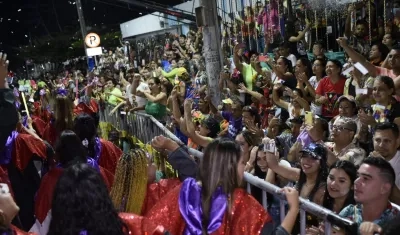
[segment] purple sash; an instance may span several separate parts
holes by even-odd
[[[12,158],[12,153],[15,141],[19,134],[17,131],[13,131],[9,137],[8,138],[4,149],[2,153],[1,152],[0,164],[2,165],[6,165],[10,163]]]
[[[195,179],[189,178],[183,182],[180,193],[179,198],[179,208],[182,216],[186,224],[184,232],[185,235],[202,235],[202,218],[203,210],[202,212],[201,193],[201,186],[198,185]],[[222,224],[223,219],[227,206],[227,197],[224,193],[221,187],[218,187],[213,194],[211,198],[210,214],[210,218],[207,227],[207,233],[210,234],[216,231]]]

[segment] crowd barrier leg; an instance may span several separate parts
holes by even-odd
[[[300,234],[306,234],[306,211],[302,209],[300,209]]]
[[[285,200],[281,199],[280,202],[280,221],[282,222],[284,220],[286,213],[285,207],[286,203],[285,205]]]
[[[331,223],[329,223],[326,219],[324,222],[324,230],[325,234],[331,234]]]
[[[265,210],[269,209],[268,208],[267,197],[267,193],[266,191],[262,191],[262,204]]]

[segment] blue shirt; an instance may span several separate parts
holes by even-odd
[[[186,145],[188,144],[188,137],[183,134],[180,130],[179,128],[175,128],[174,135],[177,137]]]
[[[162,60],[161,62],[161,66],[164,71],[168,73],[169,72],[173,69],[172,68],[170,62],[167,60]]]
[[[222,117],[229,122],[228,131],[228,137],[235,139],[238,134],[240,133],[243,128],[242,119],[242,117],[236,119],[234,118],[232,113],[230,112],[223,111],[222,113]]]
[[[346,218],[358,224],[358,229],[363,221],[362,214],[362,205],[358,204],[356,205],[349,205],[342,210],[339,214],[339,216]],[[378,225],[382,227],[384,224],[393,218],[397,215],[399,211],[388,202],[388,205],[386,209],[381,215],[379,219],[372,221],[373,223]]]

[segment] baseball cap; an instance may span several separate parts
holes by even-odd
[[[356,101],[354,97],[350,95],[343,95],[340,97],[339,98],[336,103],[336,105],[340,105],[339,104],[342,100],[346,100],[352,103],[356,106]]]
[[[299,152],[302,153],[302,158],[304,155],[308,155],[317,160],[326,159],[327,152],[324,146],[321,144],[310,143],[309,145]]]

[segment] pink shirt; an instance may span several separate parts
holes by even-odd
[[[395,79],[397,77],[393,72],[393,70],[390,70],[386,68],[380,67],[378,67],[376,66],[377,71],[378,75],[383,76],[387,76],[393,79]]]
[[[393,79],[394,80],[398,77],[400,77],[400,76],[396,76],[393,71],[394,70],[390,70],[386,68],[381,67],[377,67],[376,65],[377,73],[378,73],[377,75],[383,76],[387,76]],[[400,97],[398,93],[396,91],[396,95],[394,95],[394,97],[396,100],[400,102]]]

